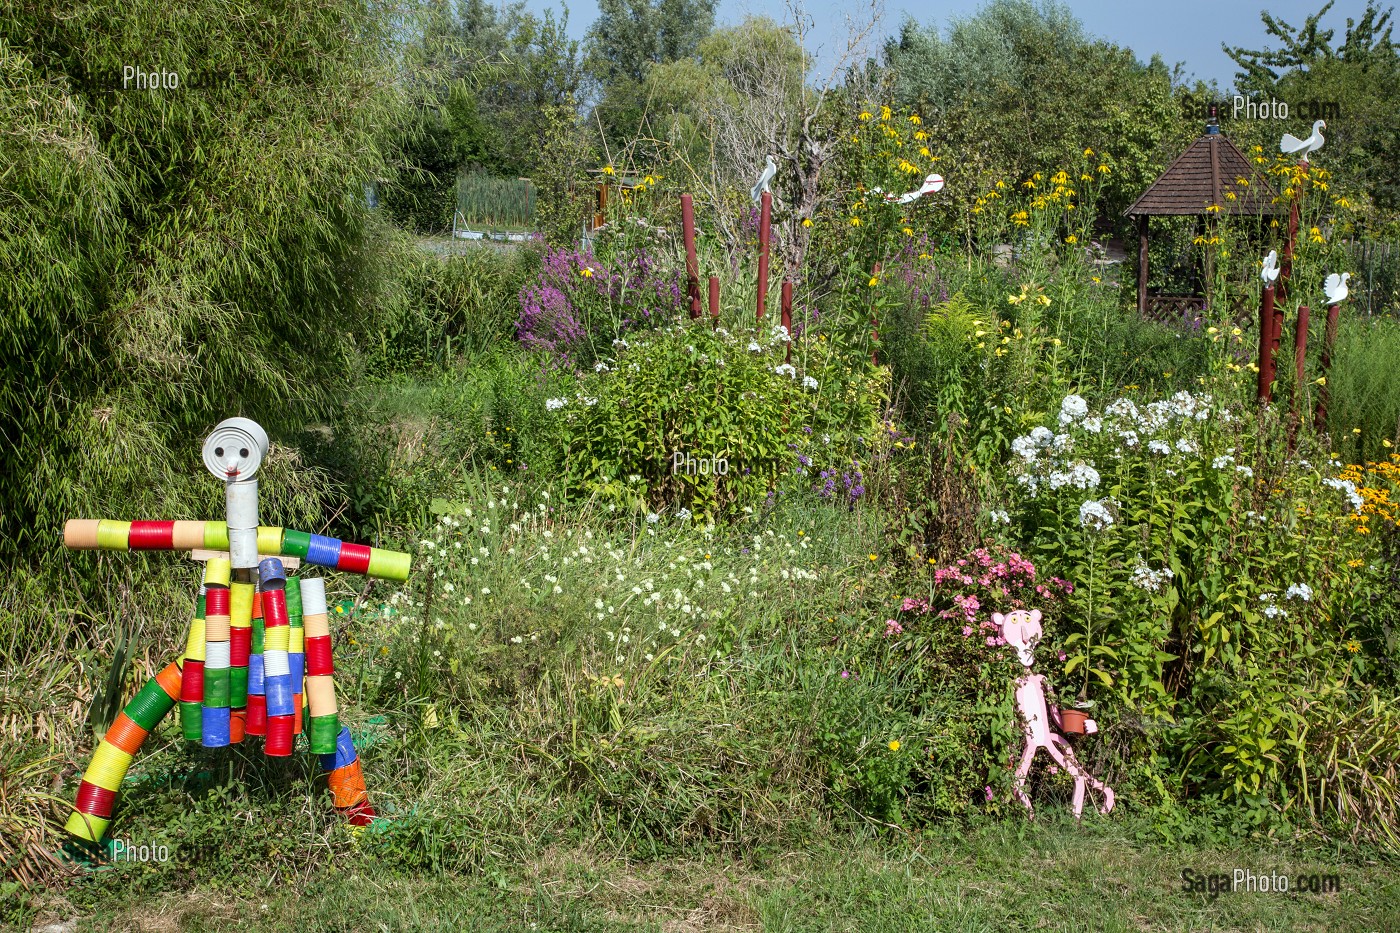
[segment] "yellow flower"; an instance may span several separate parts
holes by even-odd
[[[1051,342],[1053,346],[1058,347],[1062,346],[1062,341],[1058,338],[1053,338]]]
[[[1095,284],[1100,284],[1102,279],[1098,276],[1093,276],[1091,281]]]
[[[999,190],[1005,189],[1006,185],[1005,180],[997,180],[995,187]]]
[[[908,119],[913,124],[917,125],[921,124],[921,120],[917,114],[911,114]]]
[[[892,113],[890,106],[881,106],[881,121],[887,121],[891,119]]]
[[[872,276],[868,283],[868,287],[874,287],[878,286],[880,280],[878,276]]]
[[[1086,148],[1083,152],[1083,154],[1086,158],[1091,157],[1096,153],[1090,148]]]
[[[609,165],[602,169],[604,175],[611,176],[615,175],[615,171],[613,166]]]
[[[859,217],[851,217],[849,222],[851,226],[857,227],[861,225],[861,221]]]
[[[1080,181],[1091,181],[1093,177],[1086,173],[1082,173],[1080,176]]]
[[[1097,167],[1097,171],[1101,174],[1107,174],[1111,173],[1110,167],[1106,164],[1101,164]]]
[[[872,118],[872,114],[868,111],[864,111],[859,114],[859,119],[862,121],[867,121]]]
[[[1218,327],[1212,326],[1207,328],[1206,333],[1210,335],[1217,334],[1218,332]]]
[[[1043,306],[1049,306],[1052,300],[1047,296],[1043,295],[1038,295],[1036,301]],[[1055,344],[1058,345],[1058,340]]]
[[[809,228],[813,226],[813,220],[810,218],[804,218],[802,222],[802,226]]]
[[[1364,559],[1359,559],[1359,558],[1347,562],[1347,566],[1354,569],[1363,566],[1365,562]]]
[[[878,561],[878,555],[873,553],[868,555],[869,560],[874,561]]]
[[[1221,209],[1220,205],[1216,204],[1212,204],[1205,209],[1209,213],[1219,213]]]
[[[926,253],[921,253],[919,257],[922,260],[931,260],[932,258],[930,254]]]
[[[585,267],[579,272],[582,276],[591,278],[593,275],[593,271],[591,267]]]
[[[1391,441],[1388,439],[1383,439],[1381,443],[1384,447],[1389,448],[1393,446]]]
[[[1349,640],[1345,645],[1346,650],[1351,653],[1356,653],[1360,650],[1360,646],[1358,642],[1354,640]]]
[[[1323,376],[1314,381],[1315,384],[1321,386],[1325,386],[1327,381],[1325,376]]]
[[[888,743],[888,747],[892,752],[897,752],[901,746],[901,743],[897,740],[893,740]]]
[[[927,157],[931,157],[931,150],[927,147],[921,147],[920,151],[920,155]]]
[[[1236,327],[1231,329],[1231,335],[1236,337],[1241,336],[1242,332],[1240,328]]]
[[[1073,244],[1077,242],[1077,237],[1072,234],[1065,238],[1065,242],[1068,244]]]
[[[1358,435],[1362,433],[1360,428],[1358,427],[1359,428],[1354,428],[1353,427],[1352,432],[1354,435]]]
[[[903,227],[902,232],[907,236],[912,236],[915,232],[909,227]]]

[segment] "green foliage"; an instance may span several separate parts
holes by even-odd
[[[539,252],[533,246],[498,248],[483,244],[461,254],[444,257],[431,256],[404,239],[396,240],[392,300],[384,305],[380,326],[364,350],[365,370],[376,375],[449,368],[460,359],[491,353],[513,338],[519,290],[539,266]]]
[[[402,540],[431,520],[435,502],[453,501],[472,487],[472,477],[478,473],[515,477],[533,471],[549,473],[551,445],[542,407],[546,386],[542,373],[528,360],[496,350],[443,370],[431,381],[394,377],[367,386],[356,394],[354,407],[320,432],[312,433],[307,452],[322,461],[344,479],[349,499],[349,520],[366,538]]]
[[[949,199],[967,198],[990,178],[1024,178],[1041,166],[1065,164],[1084,147],[1114,152],[1120,170],[1109,183],[1102,209],[1114,220],[1161,168],[1159,147],[1179,116],[1169,72],[1158,60],[1144,67],[1131,51],[1089,37],[1068,7],[1051,2],[1037,4],[1026,0],[995,0],[970,17],[952,20],[945,32],[907,20],[898,38],[888,41],[884,57],[898,104],[924,115],[929,132],[945,151],[960,154],[947,168]]]
[[[190,6],[173,29],[165,4],[80,5],[59,15],[50,9],[9,3],[0,12],[0,108],[10,129],[0,142],[9,174],[0,195],[0,335],[6,347],[0,416],[7,466],[0,478],[0,555],[53,555],[63,519],[79,515],[192,517],[210,489],[188,454],[211,424],[234,413],[257,417],[275,438],[286,437],[327,407],[354,367],[353,342],[372,328],[380,264],[363,200],[363,184],[378,174],[378,134],[396,106],[381,50],[391,25],[380,4],[350,0],[289,12],[277,5],[249,7],[244,25],[230,31],[224,6],[206,3]],[[122,67],[155,61],[183,78],[177,92],[121,91]]]
[[[1394,231],[1400,209],[1400,172],[1385,154],[1400,137],[1400,121],[1392,104],[1400,90],[1400,47],[1392,40],[1392,9],[1383,9],[1371,0],[1358,18],[1347,17],[1343,42],[1333,45],[1334,29],[1321,29],[1320,20],[1335,4],[1330,0],[1297,28],[1263,10],[1260,14],[1267,36],[1278,43],[1279,48],[1258,50],[1226,46],[1225,51],[1240,67],[1236,82],[1247,93],[1263,99],[1274,98],[1291,104],[1295,114],[1300,103],[1336,104],[1340,117],[1328,120],[1326,154],[1318,157],[1354,190],[1366,192],[1381,212],[1374,220],[1378,227]],[[1301,128],[1307,119],[1295,119]]]
[[[602,495],[623,505],[641,501],[658,511],[683,508],[710,520],[731,509],[755,502],[774,483],[787,458],[786,435],[807,417],[813,403],[796,376],[775,372],[774,352],[750,352],[744,339],[714,330],[706,321],[628,339],[605,369],[584,381],[559,414],[566,484],[571,491]],[[725,460],[725,474],[677,471],[672,460],[677,453],[715,466]]]
[[[585,378],[572,396],[561,400],[560,429],[565,482],[570,491],[599,495],[623,505],[644,503],[653,510],[685,509],[709,520],[756,504],[782,474],[799,466],[800,439],[823,438],[822,455],[837,463],[861,455],[857,452],[872,439],[887,396],[881,376],[852,369],[831,342],[810,340],[784,364],[786,340],[778,327],[762,344],[701,321],[619,341],[615,359],[604,361],[596,373]],[[699,472],[702,457],[708,464],[725,460],[727,473]],[[696,472],[675,466],[676,454],[696,460]]]

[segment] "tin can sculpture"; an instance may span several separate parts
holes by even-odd
[[[81,840],[100,843],[109,825],[118,788],[147,735],[177,705],[184,738],[212,748],[241,743],[249,736],[263,737],[267,756],[290,756],[295,735],[304,733],[327,774],[335,806],[353,825],[365,825],[375,818],[350,732],[338,720],[324,579],[287,575],[282,557],[312,565],[397,581],[407,580],[411,556],[294,530],[260,525],[256,473],[268,451],[267,433],[249,418],[231,418],[219,423],[202,445],[205,467],[226,485],[226,521],[152,521],[68,520],[64,530],[65,545],[71,549],[203,551],[206,564],[184,653],[149,681],[123,709],[100,742],[83,777],[66,830]]]
[[[1059,766],[1065,768],[1074,778],[1073,812],[1077,821],[1081,816],[1087,787],[1092,786],[1101,796],[1100,813],[1107,814],[1114,808],[1115,796],[1111,788],[1091,775],[1078,761],[1068,740],[1051,728],[1063,729],[1060,709],[1047,703],[1044,675],[1030,673],[1034,663],[1034,651],[1042,636],[1040,610],[1019,610],[1006,614],[994,613],[992,617],[1006,641],[1016,652],[1025,671],[1017,680],[1015,693],[1018,712],[1024,729],[1025,743],[1015,778],[1014,794],[1034,819],[1034,808],[1024,789],[1034,756],[1043,748]],[[1097,724],[1087,719],[1084,730],[1089,733],[1097,732]]]

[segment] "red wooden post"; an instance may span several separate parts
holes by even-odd
[[[1306,347],[1310,314],[1309,306],[1300,306],[1295,331],[1295,388],[1301,388],[1304,380]]]
[[[765,312],[769,269],[769,250],[772,198],[771,193],[765,191],[762,195],[759,225],[759,243],[760,249],[757,289],[757,320],[761,321]]]
[[[1269,284],[1263,288],[1259,321],[1258,388],[1258,399],[1263,404],[1268,404],[1272,397],[1272,384],[1274,377],[1274,347],[1276,339],[1273,332],[1275,292],[1273,285]]]
[[[1329,394],[1329,387],[1326,380],[1330,372],[1332,350],[1335,341],[1339,318],[1339,304],[1328,305],[1324,337],[1324,344],[1320,361],[1323,379],[1319,392],[1315,415],[1315,428],[1320,429],[1325,427]]]
[[[877,328],[878,322],[872,313],[871,323],[872,329],[871,336],[873,342],[878,342],[878,335]],[[873,267],[872,277],[877,278],[881,275],[882,267],[881,263],[876,262]],[[872,346],[872,365],[878,365],[877,352]]]
[[[1288,450],[1290,454],[1294,451],[1297,432],[1300,420],[1300,402],[1305,371],[1306,346],[1310,311],[1308,306],[1301,306],[1298,311],[1298,315],[1295,327],[1295,377],[1293,389],[1288,444]]]
[[[696,230],[692,195],[684,193],[681,197],[684,241],[686,254],[688,290],[690,302],[690,316],[693,320],[701,315],[701,309],[698,276],[698,260],[696,250]]]
[[[720,311],[720,304],[719,300],[720,292],[720,283],[719,278],[715,276],[710,276],[708,282],[708,296],[709,310],[712,322],[717,328],[718,324]]]
[[[785,363],[790,363],[792,351],[792,308],[793,286],[791,280],[784,280],[781,286],[780,299],[780,322],[789,338],[786,350]]]

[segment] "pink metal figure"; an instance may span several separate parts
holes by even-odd
[[[1103,803],[1099,810],[1105,814],[1112,810],[1115,800],[1112,789],[1089,774],[1078,762],[1068,741],[1050,727],[1063,728],[1058,707],[1047,704],[1043,676],[1029,672],[1034,662],[1034,649],[1042,637],[1041,612],[1019,610],[1006,615],[994,612],[993,617],[1007,643],[1015,649],[1026,671],[1016,682],[1017,707],[1025,728],[1026,742],[1016,774],[1015,795],[1027,809],[1031,819],[1035,817],[1032,803],[1023,790],[1037,749],[1045,748],[1054,760],[1076,778],[1072,809],[1077,820],[1081,817],[1086,785],[1091,785],[1102,795]],[[1091,718],[1085,722],[1085,733],[1097,733],[1097,724]]]

